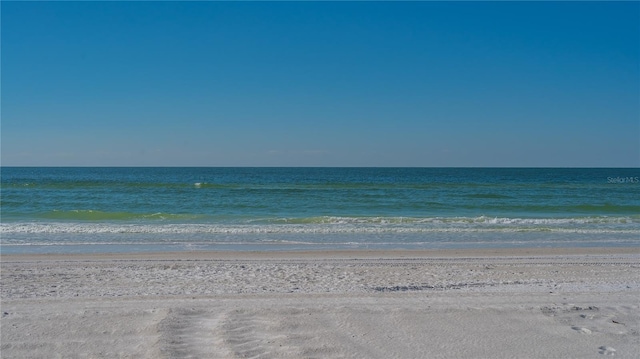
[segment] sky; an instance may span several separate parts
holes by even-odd
[[[94,2],[0,2],[1,21],[1,165],[6,166],[380,166],[459,167],[640,167],[640,2]]]

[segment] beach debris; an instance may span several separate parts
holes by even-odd
[[[604,355],[608,355],[612,356],[615,355],[616,349],[613,348],[609,346],[600,346],[599,349],[600,349],[599,353]]]
[[[573,311],[597,311],[600,309],[596,306],[590,306],[586,307],[576,306],[575,305],[570,309]]]

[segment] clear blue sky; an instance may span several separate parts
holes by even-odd
[[[2,165],[162,166],[640,166],[640,2],[196,2],[1,2]]]

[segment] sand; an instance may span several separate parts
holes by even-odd
[[[576,248],[499,250],[276,252],[195,252],[113,255],[2,255],[0,282],[0,357],[5,358],[599,358],[640,358],[640,248]]]

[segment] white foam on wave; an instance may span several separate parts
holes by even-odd
[[[640,218],[626,217],[605,217],[607,216],[593,217],[563,218],[514,218],[485,216],[471,217],[427,217],[423,218],[417,217],[354,217],[332,216],[320,216],[322,217],[299,218],[260,219],[254,222],[269,222],[287,224],[344,224],[365,225],[369,224],[382,225],[400,225],[404,224],[408,225],[415,224],[455,225],[459,224],[464,225],[528,225],[532,226],[541,225],[570,225],[593,224],[636,224],[640,225]]]
[[[438,218],[405,220],[348,218],[340,217],[327,217],[326,222],[298,223],[287,223],[211,224],[139,224],[93,223],[38,222],[4,223],[0,224],[0,233],[5,234],[159,234],[177,234],[181,235],[216,234],[234,235],[251,234],[343,234],[354,233],[358,234],[393,233],[432,233],[533,232],[582,233],[599,233],[640,234],[640,224],[636,221],[593,219],[560,219],[482,218]]]

